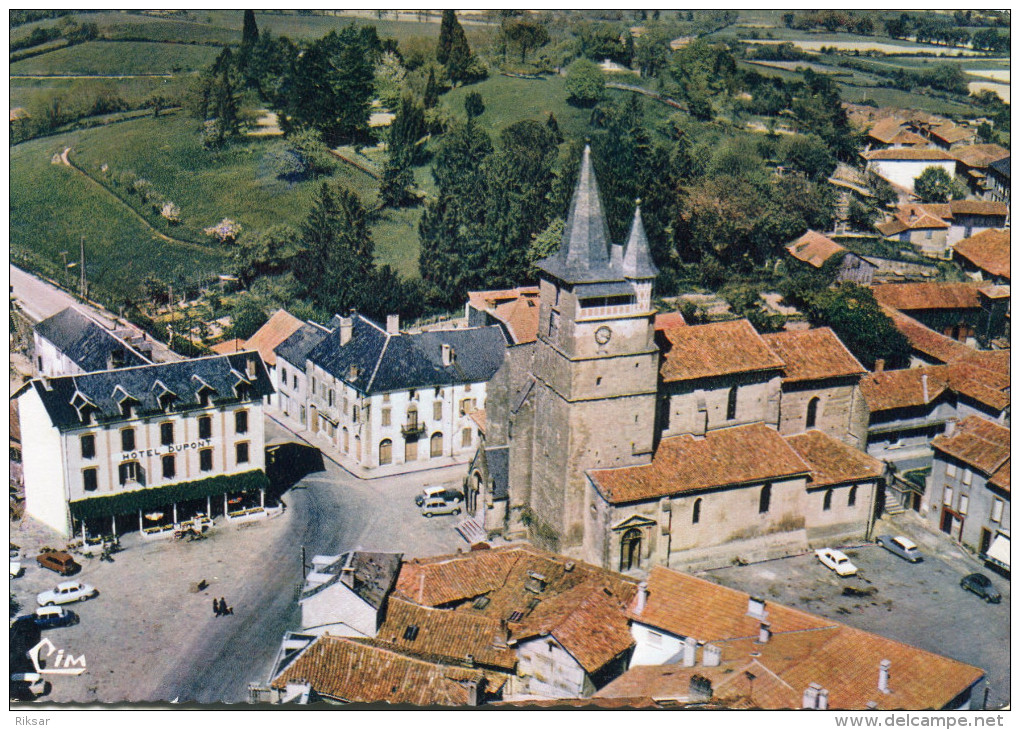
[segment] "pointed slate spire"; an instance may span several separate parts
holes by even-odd
[[[608,250],[609,238],[607,224],[603,212],[596,178],[592,163],[590,146],[586,145],[583,153],[580,172],[565,227],[561,247],[568,268],[594,268],[608,261]]]
[[[654,278],[659,272],[652,261],[647,238],[641,217],[640,206],[641,200],[637,198],[634,218],[624,252],[622,266],[624,276],[630,279]]]

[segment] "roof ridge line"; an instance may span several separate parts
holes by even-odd
[[[382,360],[387,349],[390,339],[393,335],[391,333],[383,331],[386,338],[377,358],[376,363],[365,389],[366,393],[370,392],[376,376],[381,365]]]

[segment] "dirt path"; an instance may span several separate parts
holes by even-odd
[[[66,147],[60,155],[60,159],[63,164],[74,170],[99,187],[124,207],[154,235],[167,242],[203,251],[206,249],[199,244],[170,237],[155,229],[148,220],[137,211],[75,164],[69,158],[72,147]]]

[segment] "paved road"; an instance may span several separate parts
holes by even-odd
[[[81,307],[108,324],[134,331],[138,336],[142,336],[142,331],[135,326],[118,319],[111,313],[95,306],[81,304],[77,299],[65,291],[13,265],[9,265],[10,277],[10,284],[22,310],[26,315],[37,322],[41,321],[70,306]],[[158,362],[182,360],[181,356],[169,350],[166,345],[148,337],[153,346],[153,359]]]
[[[845,550],[860,571],[858,577],[842,579],[818,563],[813,554],[707,572],[708,579],[757,595],[977,666],[986,670],[989,688],[988,708],[1002,707],[1010,702],[1010,582],[978,566],[955,550],[925,551],[925,561],[912,565],[874,544]],[[958,587],[961,578],[970,572],[982,572],[990,576],[1003,595],[1002,604],[992,606]],[[865,596],[844,596],[846,586],[864,590],[874,589],[874,594]]]

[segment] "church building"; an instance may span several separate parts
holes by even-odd
[[[715,564],[743,554],[757,556],[803,549],[816,539],[864,535],[869,528],[882,464],[855,449],[860,436],[851,432],[851,413],[863,368],[828,329],[815,336],[762,338],[746,320],[666,328],[657,340],[651,290],[656,274],[638,204],[625,244],[611,243],[590,152],[586,147],[559,251],[535,265],[540,271],[538,327],[535,341],[512,348],[489,384],[484,436],[466,476],[467,503],[487,530],[616,570],[645,570],[652,564]],[[793,408],[784,414],[785,398]]]

